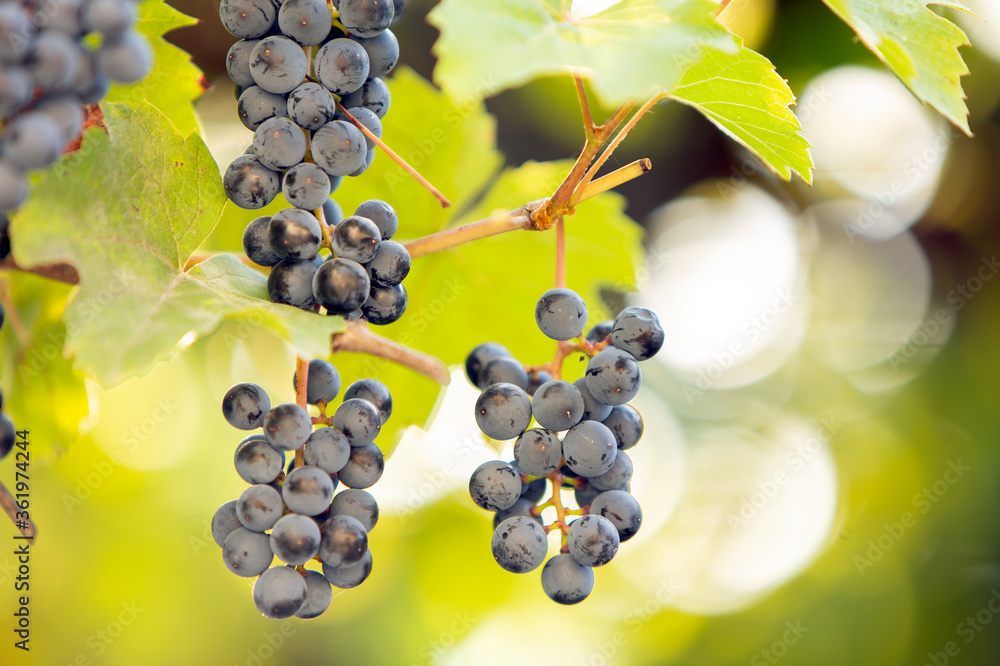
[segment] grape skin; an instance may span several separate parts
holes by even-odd
[[[336,107],[333,95],[325,88],[316,82],[307,82],[300,85],[289,94],[287,100],[287,114],[298,125],[304,129],[314,131],[319,129],[329,122],[333,121],[336,115]]]
[[[341,483],[350,488],[357,489],[366,489],[376,484],[384,470],[384,457],[380,449],[375,443],[351,448],[349,461],[339,473],[338,477]]]
[[[229,424],[240,430],[252,430],[262,426],[264,422],[265,416],[270,409],[270,401],[266,392],[256,384],[248,383],[239,383],[229,389],[223,399],[222,408],[224,417]]]
[[[307,147],[305,136],[300,128],[292,121],[286,118],[271,118],[262,123],[255,132],[253,143],[254,153],[262,165],[275,171],[283,171],[299,164],[305,156]]]
[[[357,208],[354,214],[372,220],[380,230],[382,239],[387,240],[393,237],[398,229],[399,222],[397,213],[393,207],[385,201],[377,199],[373,199],[364,202]]]
[[[305,460],[308,465],[316,466],[328,474],[338,474],[349,460],[351,449],[350,445],[346,437],[336,429],[327,427],[318,429],[310,436],[305,445]]]
[[[339,373],[334,365],[322,359],[313,359],[308,363],[307,388],[306,400],[308,404],[317,405],[321,401],[329,403],[335,399],[341,387],[341,379]],[[297,371],[293,376],[293,388],[297,387]]]
[[[345,314],[358,309],[368,298],[371,286],[367,272],[361,264],[351,260],[339,258],[326,260],[315,273],[312,284],[313,293],[317,302],[331,312],[337,314]]]
[[[532,410],[534,418],[542,427],[555,431],[565,431],[579,423],[584,413],[585,405],[579,390],[572,384],[563,380],[553,380],[539,387],[532,399]]]
[[[296,566],[305,564],[318,553],[321,536],[319,527],[314,520],[304,515],[293,513],[284,516],[277,521],[272,530],[269,540],[269,547],[275,556],[287,564]]]
[[[219,8],[220,18],[225,28],[235,36],[247,39],[257,38],[266,34],[274,23],[276,16],[275,5],[269,0],[221,0]]]
[[[538,505],[529,499],[521,497],[509,508],[495,513],[493,521],[493,526],[494,530],[506,519],[516,516],[523,516],[531,519],[535,521],[540,525],[544,527],[543,521],[540,516],[535,516],[531,511]]]
[[[263,208],[273,201],[280,189],[281,178],[280,174],[264,166],[255,155],[244,155],[239,157],[230,164],[225,173],[223,181],[226,193],[230,200],[241,208],[251,210]]]
[[[277,16],[279,28],[283,34],[294,39],[300,46],[312,46],[322,43],[330,33],[332,27],[330,10],[323,0],[283,0]]]
[[[392,72],[398,62],[399,56],[399,46],[397,38],[391,30],[387,29],[374,37],[370,38],[360,37],[356,35],[352,36],[353,40],[357,41],[365,50],[369,57],[370,66],[369,77],[382,77]]]
[[[283,260],[273,266],[267,280],[268,294],[273,303],[286,304],[305,309],[311,309],[316,303],[313,286],[314,277],[318,271],[316,265],[311,261]]]
[[[584,410],[582,420],[591,420],[604,422],[612,413],[613,407],[600,402],[591,394],[586,382],[586,377],[580,377],[573,384],[579,391],[584,403]]]
[[[331,183],[328,174],[314,164],[308,162],[295,165],[285,173],[282,183],[282,191],[287,201],[297,208],[310,211],[320,208],[329,197],[331,193]]]
[[[637,533],[641,525],[642,517],[641,508],[637,500],[630,494],[623,490],[611,490],[599,494],[590,504],[590,514],[599,515],[609,520],[618,530],[621,543],[630,539]]]
[[[253,49],[260,41],[255,39],[236,41],[231,47],[227,56],[227,72],[235,84],[244,88],[248,88],[256,84],[250,71],[250,56]]]
[[[382,382],[374,379],[367,378],[356,381],[350,385],[344,394],[344,401],[357,398],[367,400],[378,409],[382,424],[388,420],[392,412],[393,402],[391,392]]]
[[[514,384],[500,383],[488,387],[478,398],[475,410],[476,422],[481,431],[492,439],[505,440],[517,437],[526,430],[531,420],[531,402],[526,393]]]
[[[375,37],[389,27],[394,17],[394,4],[386,0],[339,0],[340,20],[348,31],[355,35],[367,38]]]
[[[523,390],[527,389],[529,381],[527,372],[522,364],[517,359],[510,357],[499,357],[488,361],[479,374],[479,387],[484,389],[494,384],[503,383],[512,384]]]
[[[365,399],[354,398],[345,400],[337,409],[333,418],[333,427],[341,432],[346,436],[352,447],[361,447],[372,443],[379,434],[382,424],[381,414],[375,405]]]
[[[540,298],[536,306],[535,315],[536,322],[540,330],[549,338],[560,341],[570,340],[581,335],[586,325],[588,314],[588,309],[583,299],[574,291],[564,288],[556,288],[548,291]]]
[[[366,320],[371,324],[379,326],[391,324],[399,320],[405,312],[408,304],[407,292],[402,285],[388,286],[373,285],[368,299],[362,305],[362,311]]]
[[[511,353],[503,346],[495,342],[486,342],[477,346],[471,351],[467,357],[465,365],[466,376],[471,384],[480,388],[486,388],[479,385],[480,374],[487,363],[495,358],[506,357],[512,357]]]
[[[608,417],[602,421],[614,433],[619,450],[625,450],[631,448],[637,444],[641,438],[644,430],[644,424],[641,416],[637,410],[630,405],[626,404],[613,407]]]
[[[251,484],[267,484],[275,481],[283,469],[285,458],[284,453],[273,448],[262,435],[255,435],[242,441],[236,450],[234,457],[234,464],[237,472],[244,481]]]
[[[223,544],[223,560],[227,568],[233,573],[242,577],[253,577],[261,574],[268,569],[274,558],[269,542],[269,535],[252,531],[240,526],[228,535]]]
[[[585,477],[594,477],[605,473],[612,467],[618,450],[613,433],[604,425],[595,421],[583,421],[568,431],[563,440],[563,453],[567,466],[574,472]]]
[[[304,578],[294,569],[286,566],[279,566],[265,570],[253,585],[252,597],[256,608],[266,617],[273,619],[284,619],[294,616],[306,604],[307,588]]]
[[[567,538],[567,544],[569,552],[578,563],[587,567],[593,567],[602,566],[610,562],[619,548],[620,540],[617,528],[607,519],[598,515],[586,515],[570,523]]]
[[[270,485],[256,484],[247,488],[239,498],[237,508],[237,515],[243,527],[251,531],[262,532],[272,528],[282,514],[283,504],[280,493]]]
[[[563,456],[561,441],[550,431],[538,428],[526,430],[517,440],[514,447],[514,454],[518,467],[527,474],[533,476],[546,476],[559,469],[562,463]]]
[[[585,376],[588,388],[595,399],[605,404],[615,406],[627,403],[637,395],[641,384],[641,370],[637,360],[630,354],[615,348],[606,348],[593,357],[588,364]]]
[[[365,264],[372,285],[385,286],[393,286],[401,284],[409,273],[411,266],[411,258],[405,247],[399,243],[389,240],[383,240],[378,250],[370,261]]]
[[[272,251],[282,259],[289,260],[307,260],[316,256],[322,243],[322,230],[316,217],[310,212],[295,208],[289,208],[280,211],[272,217],[269,224],[268,235],[269,241]]]
[[[250,70],[256,84],[265,91],[276,94],[288,94],[301,84],[309,72],[308,60],[302,48],[292,40],[281,36],[270,36],[261,40],[252,50],[250,62]]]
[[[362,524],[355,518],[345,515],[337,515],[329,518],[321,527],[322,536],[319,555],[324,564],[332,568],[347,567],[360,562],[368,549],[368,536]]]
[[[628,487],[632,476],[633,470],[632,462],[628,455],[622,451],[617,452],[614,462],[609,470],[601,475],[590,478],[588,481],[589,486],[597,490],[605,491],[614,490],[622,490]]]
[[[368,109],[363,107],[355,107],[347,110],[347,113],[376,137],[381,139],[383,132],[383,127],[381,121],[375,113]],[[365,135],[366,144],[370,154],[377,144],[373,139]],[[366,158],[366,169],[370,164],[370,158]]]
[[[213,538],[220,547],[224,545],[225,539],[236,529],[242,527],[237,515],[237,500],[232,500],[223,504],[218,508],[213,516],[211,523],[211,530]]]
[[[500,523],[494,531],[491,547],[494,558],[503,569],[512,573],[527,573],[539,567],[544,560],[548,546],[544,529],[532,519],[524,516],[515,516]]]
[[[271,267],[278,263],[282,259],[271,249],[268,234],[270,216],[263,216],[255,219],[245,228],[242,240],[244,252],[251,261],[260,266]]]
[[[0,212],[10,211],[18,207],[26,200],[28,193],[28,183],[24,172],[7,161],[0,159]]]
[[[371,78],[358,90],[345,97],[342,101],[344,108],[364,107],[374,112],[379,118],[383,118],[389,110],[391,103],[391,95],[387,86],[381,78]]]
[[[291,403],[285,403],[275,407],[268,412],[264,420],[264,434],[272,447],[284,451],[294,451],[301,447],[307,440],[312,433],[312,422],[308,412],[297,404]]]
[[[255,85],[248,88],[241,93],[238,100],[238,114],[244,126],[254,132],[261,123],[271,118],[284,117],[287,113],[287,106],[286,97],[268,92]]]
[[[508,463],[501,461],[489,461],[480,465],[471,475],[469,485],[469,492],[472,499],[479,507],[489,511],[502,511],[513,506],[520,497],[522,486],[521,475],[515,468]]]
[[[317,52],[314,61],[314,72],[317,80],[333,94],[343,97],[360,89],[369,77],[370,64],[367,52],[359,43],[346,38],[338,38],[325,43]]]
[[[333,498],[335,487],[334,482],[329,474],[317,467],[307,465],[293,469],[287,476],[282,487],[282,498],[289,509],[294,512],[306,516],[315,516],[325,511],[329,506]]]
[[[554,601],[563,605],[573,605],[581,602],[589,596],[593,589],[595,582],[595,576],[592,568],[579,564],[570,554],[558,554],[547,561],[541,573],[541,581],[544,592]]]
[[[344,121],[335,120],[326,124],[317,131],[313,137],[312,152],[315,163],[332,176],[347,176],[365,165],[367,153],[365,136],[357,127]]]
[[[374,222],[366,218],[358,216],[352,216],[343,220],[334,228],[332,236],[332,249],[337,256],[363,264],[372,260],[380,247],[381,241],[381,234]]]
[[[350,566],[332,567],[324,562],[323,567],[323,575],[328,584],[341,589],[350,589],[356,587],[362,583],[369,577],[372,570],[372,551],[368,549],[360,561]]]
[[[294,616],[303,619],[312,619],[320,616],[328,609],[332,601],[333,595],[331,586],[325,577],[317,571],[308,570],[304,579],[307,589],[305,602],[300,610]]]
[[[379,508],[375,499],[371,494],[364,490],[348,488],[336,495],[330,506],[330,515],[348,515],[358,520],[367,532],[371,532],[377,524],[379,515]]]
[[[665,333],[656,314],[647,308],[629,307],[622,311],[614,322],[611,336],[615,348],[620,349],[631,354],[639,361],[644,361],[656,355],[664,343]]]

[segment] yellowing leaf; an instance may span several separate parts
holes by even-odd
[[[727,134],[759,156],[765,164],[786,181],[796,172],[807,182],[811,182],[813,164],[809,151],[809,144],[802,136],[800,123],[789,107],[795,99],[785,80],[778,75],[769,59],[748,48],[733,54],[713,48],[686,71],[678,84],[669,94],[672,98],[695,108]]]
[[[935,4],[968,11],[961,3],[945,0],[937,2],[924,0],[824,0],[825,4],[857,33],[862,42],[894,72],[917,97],[931,106],[966,133],[971,135],[967,119],[968,113],[960,78],[970,73],[957,49],[969,43],[966,35],[958,26],[930,10],[927,5]]]

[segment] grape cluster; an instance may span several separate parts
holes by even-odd
[[[146,39],[133,29],[137,13],[137,0],[32,0],[28,1],[0,1],[0,181],[0,226],[6,228],[7,220],[4,214],[20,206],[28,195],[28,171],[46,168],[56,161],[64,148],[79,136],[85,121],[85,105],[97,103],[106,96],[111,82],[132,83],[145,77],[152,65],[152,50]]]
[[[0,411],[0,460],[6,457],[14,447],[16,440],[16,428],[10,418],[5,414]],[[0,305],[0,329],[2,329],[5,319],[5,311],[1,303]],[[0,410],[3,408],[3,397],[0,393]]]
[[[398,227],[397,214],[389,204],[379,200],[366,201],[347,219],[331,196],[346,176],[359,176],[373,163],[375,143],[360,127],[381,138],[382,120],[390,106],[390,93],[382,78],[392,71],[399,58],[398,41],[389,27],[402,4],[378,0],[343,0],[330,7],[325,0],[222,0],[219,12],[224,26],[240,40],[228,52],[227,69],[237,88],[239,118],[254,134],[252,146],[228,166],[223,178],[226,193],[235,204],[250,211],[269,205],[281,191],[291,207],[251,222],[244,232],[244,249],[253,263],[271,268],[268,289],[271,301],[308,309],[324,308],[327,313],[384,325],[398,320],[406,309],[407,293],[401,283],[410,269],[410,256],[403,246],[390,240]],[[320,255],[321,247],[331,250],[329,255]]]
[[[294,402],[271,407],[269,396],[253,383],[236,384],[225,394],[222,407],[225,419],[239,430],[263,429],[263,434],[250,435],[237,446],[234,465],[239,476],[251,486],[237,499],[222,504],[213,516],[211,527],[213,537],[223,550],[223,561],[229,570],[240,577],[257,577],[252,594],[254,604],[263,615],[273,619],[318,617],[331,605],[333,587],[348,589],[362,584],[372,572],[372,560],[368,535],[377,523],[380,508],[367,490],[378,481],[384,470],[383,454],[374,441],[392,410],[392,397],[386,385],[368,378],[350,384],[332,417],[326,417],[326,408],[340,392],[341,380],[336,367],[318,358],[308,363],[307,402],[319,408],[318,418]],[[311,560],[320,563],[320,571],[304,568]],[[285,453],[292,453],[292,461],[285,469]],[[287,565],[270,567],[275,557]],[[295,454],[300,453],[303,464],[297,464]],[[341,483],[346,489],[334,494]]]
[[[543,565],[548,549],[547,533],[559,529],[562,537],[561,552],[547,561],[540,576],[545,593],[556,602],[567,605],[582,602],[595,586],[593,568],[607,564],[617,553],[620,543],[633,537],[641,525],[641,508],[629,491],[634,466],[626,451],[638,444],[644,428],[640,413],[627,403],[637,395],[641,382],[640,362],[653,357],[662,346],[665,334],[655,313],[645,308],[628,307],[615,320],[599,323],[583,336],[589,314],[584,300],[573,291],[559,287],[543,294],[536,307],[536,323],[546,336],[560,342],[564,351],[579,351],[589,358],[584,376],[572,383],[552,377],[561,370],[561,356],[550,366],[526,367],[504,347],[492,341],[475,347],[466,360],[467,378],[482,391],[475,407],[475,420],[484,434],[496,440],[515,439],[513,462],[491,461],[480,466],[470,478],[470,493],[477,506],[495,512],[492,552],[500,567],[513,573],[526,573]],[[572,488],[578,509],[564,507],[560,490]],[[555,520],[547,526],[542,517],[542,509],[554,508]],[[541,504],[549,482],[552,487],[551,499]]]

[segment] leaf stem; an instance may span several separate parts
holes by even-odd
[[[3,484],[4,483],[0,482],[0,505],[16,527],[19,522],[26,522],[26,528],[17,527],[20,532],[32,545],[38,530],[30,517],[25,519],[16,517],[21,511],[14,498]]]
[[[586,137],[589,139],[595,134],[596,127],[593,120],[582,77],[578,73],[574,73],[574,81],[583,119]]]
[[[363,321],[347,322],[344,332],[334,334],[331,347],[332,352],[351,352],[367,354],[394,362],[426,376],[441,385],[448,385],[450,381],[450,374],[446,365],[438,358],[408,347],[372,332]]]
[[[356,125],[363,134],[377,145],[394,161],[416,180],[436,198],[441,202],[443,208],[451,207],[450,201],[435,187],[425,178],[389,147],[378,137],[349,113],[342,103],[338,101],[336,103],[337,107],[345,116],[349,120]]]

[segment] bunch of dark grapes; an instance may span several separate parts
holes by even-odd
[[[35,0],[31,1],[0,1],[0,195],[0,227],[7,229],[6,214],[20,206],[28,195],[28,171],[43,169],[54,163],[65,148],[77,139],[84,125],[86,114],[84,106],[97,103],[106,96],[112,81],[131,84],[145,77],[152,65],[152,50],[147,41],[133,29],[137,14],[137,2],[133,0]]]
[[[10,418],[5,414],[0,412],[0,460],[6,457],[14,447],[16,440],[16,428]],[[2,329],[5,319],[5,311],[1,303],[0,305],[0,329]],[[3,397],[0,393],[0,411],[3,408]]]
[[[402,282],[409,270],[410,257],[403,246],[390,240],[399,225],[396,213],[390,205],[380,200],[367,201],[345,220],[338,205],[329,198],[346,176],[358,176],[368,169],[374,157],[375,142],[359,129],[359,125],[381,138],[382,120],[390,106],[390,93],[382,78],[394,69],[400,55],[397,39],[389,28],[397,11],[388,0],[343,0],[330,7],[325,0],[222,0],[219,14],[226,29],[243,40],[231,46],[226,67],[236,86],[240,119],[254,134],[252,146],[229,166],[223,178],[227,195],[238,207],[254,210],[270,204],[280,191],[292,207],[250,223],[244,233],[244,248],[253,263],[272,268],[267,288],[272,301],[367,321],[380,326],[400,319],[408,302]],[[331,250],[329,255],[320,255],[321,247]]]
[[[641,527],[641,507],[629,492],[633,466],[626,451],[638,443],[644,430],[640,413],[627,403],[637,395],[641,384],[640,362],[655,356],[664,342],[664,332],[655,313],[645,308],[628,307],[613,321],[601,322],[582,337],[589,313],[584,300],[572,290],[558,288],[543,294],[536,307],[536,321],[543,334],[561,343],[566,351],[580,351],[589,359],[584,376],[572,383],[552,377],[556,367],[526,367],[504,347],[494,342],[478,345],[466,359],[467,378],[482,391],[474,410],[478,426],[490,439],[505,440],[516,438],[513,462],[493,461],[482,464],[470,478],[471,499],[483,509],[495,512],[492,552],[499,565],[512,573],[527,573],[542,565],[548,550],[547,532],[561,531],[561,552],[546,562],[541,575],[542,588],[551,599],[562,604],[577,604],[591,594],[595,580],[593,568],[607,564],[617,552],[621,542],[630,539]],[[563,488],[574,490],[577,509],[564,506],[560,493]],[[546,525],[540,512],[550,507],[555,508],[555,520]],[[540,505],[549,482],[552,487],[551,498]]]
[[[313,418],[307,410],[292,402],[271,407],[269,396],[259,386],[249,383],[236,384],[225,395],[222,407],[227,422],[241,430],[263,429],[263,434],[250,435],[238,445],[235,455],[236,471],[250,486],[238,499],[224,503],[214,514],[211,527],[214,540],[222,547],[225,566],[236,575],[256,579],[251,596],[261,614],[273,619],[318,617],[331,605],[333,587],[344,589],[356,587],[367,579],[373,567],[368,535],[377,523],[380,508],[367,490],[378,481],[384,470],[384,456],[374,441],[392,410],[392,397],[385,384],[369,378],[350,384],[332,417],[326,417],[326,407],[336,399],[342,382],[334,365],[319,359],[310,362],[307,383],[307,402],[317,407],[320,415]],[[284,565],[270,566],[276,556]],[[305,568],[311,562],[318,564],[318,569]],[[285,468],[286,452],[293,458]],[[344,489],[334,494],[340,484]]]

